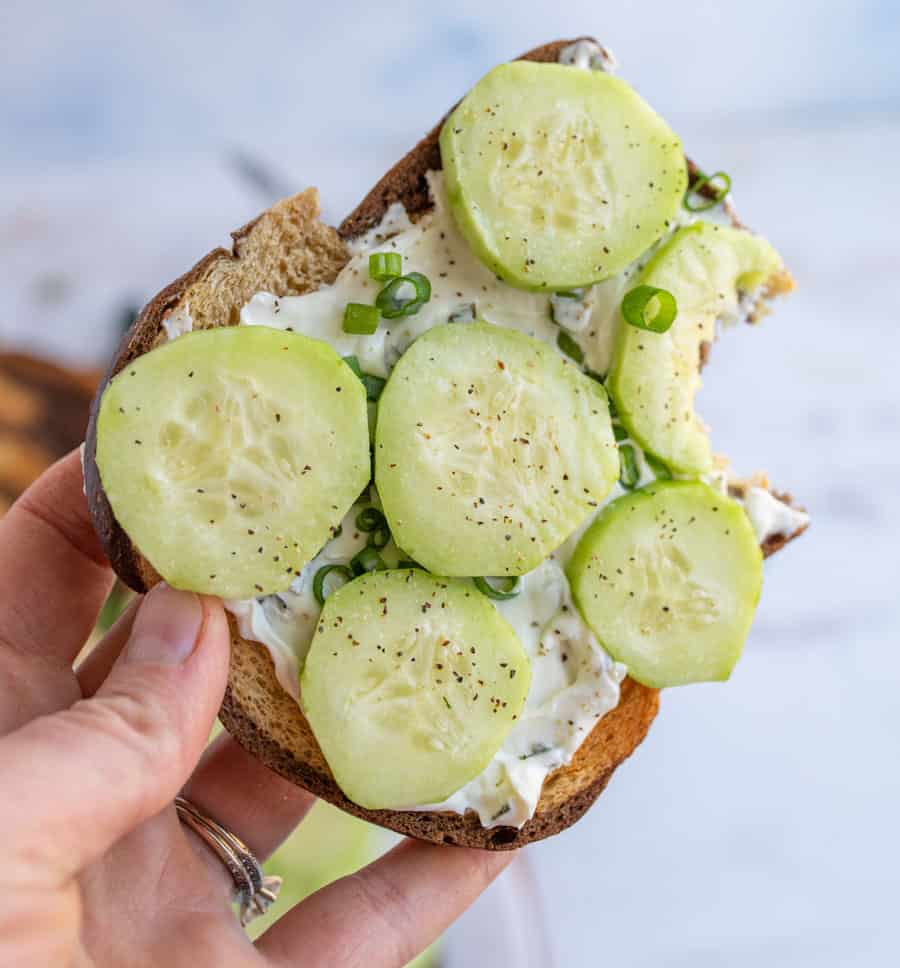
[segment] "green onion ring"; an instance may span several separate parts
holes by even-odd
[[[521,580],[519,576],[498,578],[494,577],[474,577],[473,581],[478,590],[487,597],[499,601],[505,601],[517,597],[521,590]],[[490,583],[492,582],[503,583],[498,587]]]
[[[622,301],[621,308],[622,315],[627,323],[637,328],[656,333],[665,333],[672,325],[677,315],[677,304],[675,298],[668,290],[646,285],[640,285],[626,293]],[[648,318],[647,311],[655,301],[655,313]]]
[[[387,566],[383,559],[377,550],[370,546],[366,546],[351,559],[350,564],[350,568],[355,576],[359,576],[369,572],[387,570]]]
[[[658,480],[672,480],[672,473],[666,464],[651,454],[645,452],[644,457],[647,464],[650,469],[655,475]]]
[[[395,252],[381,252],[379,253],[372,253],[369,257],[368,269],[370,278],[374,280],[383,282],[398,277],[402,274],[402,254]]]
[[[379,313],[376,307],[366,304],[350,302],[345,305],[342,327],[344,333],[355,335],[372,335],[377,331],[379,320]]]
[[[367,532],[371,532],[384,526],[386,522],[384,514],[378,509],[374,507],[366,507],[359,512],[356,518],[356,526],[360,531]]]
[[[429,280],[422,274],[415,271],[393,279],[380,291],[375,301],[375,305],[380,311],[382,316],[387,319],[392,319],[414,315],[431,297],[431,285]],[[399,294],[404,287],[411,285],[415,291],[415,296],[411,298],[403,298]]]
[[[633,446],[629,444],[624,444],[619,447],[620,465],[620,476],[619,481],[623,488],[630,490],[634,489],[640,481],[640,472],[637,461],[635,450]]]
[[[335,574],[344,579],[343,584],[352,580],[354,576],[350,568],[344,565],[336,564],[330,564],[322,567],[316,572],[313,582],[313,593],[316,600],[320,605],[324,605],[326,599],[330,593],[326,591],[325,583],[330,575]]]
[[[584,361],[584,352],[581,347],[573,337],[566,330],[560,330],[557,339],[557,346],[563,353],[577,363],[580,364]]]
[[[723,171],[719,171],[710,175],[700,174],[697,180],[688,188],[683,201],[684,208],[693,213],[704,212],[720,204],[729,193],[731,189],[731,180],[729,174]],[[701,196],[702,189],[707,186],[714,192],[712,197],[704,197],[702,203],[695,206],[692,202],[692,196]],[[722,184],[718,186],[712,185],[713,181],[718,179]]]

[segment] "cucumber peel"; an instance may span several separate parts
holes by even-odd
[[[395,809],[443,801],[484,770],[521,714],[530,685],[531,671],[527,654],[509,624],[470,581],[437,578],[416,568],[368,573],[333,592],[326,600],[301,676],[301,700],[305,713],[338,785],[353,802],[370,809]]]
[[[192,332],[149,352],[126,366],[105,389],[98,414],[96,459],[104,490],[120,526],[160,575],[175,587],[228,598],[247,598],[283,590],[323,546],[370,478],[366,391],[353,372],[325,342],[265,327],[242,326]]]
[[[766,240],[743,230],[702,222],[678,230],[650,261],[634,283],[668,290],[675,298],[678,307],[675,321],[665,333],[646,332],[620,321],[607,385],[625,427],[638,443],[672,469],[687,474],[703,474],[712,468],[712,456],[708,432],[694,412],[694,399],[701,382],[699,361],[701,344],[715,340],[716,319],[737,309],[738,292],[753,292],[782,265],[780,256]]]
[[[670,481],[649,485],[609,503],[582,537],[566,569],[575,601],[584,618],[608,653],[628,666],[629,675],[647,686],[660,687],[727,679],[740,656],[761,591],[762,556],[753,528],[743,508],[736,502],[698,481]]]
[[[380,398],[376,430],[375,479],[393,538],[410,556],[435,574],[458,576],[516,576],[534,569],[589,517],[607,495],[620,473],[605,390],[547,345],[521,333],[481,321],[464,326],[447,325],[434,328],[416,340],[396,366]]]
[[[440,147],[451,209],[459,228],[483,263],[512,286],[541,291],[565,290],[589,285],[617,274],[666,233],[680,207],[687,184],[686,164],[680,140],[626,82],[603,72],[577,70],[562,65],[517,61],[496,67],[477,83],[445,122],[440,135]]]

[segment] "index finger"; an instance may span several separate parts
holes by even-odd
[[[516,856],[516,851],[489,851],[471,848],[447,847],[410,840],[401,844],[364,869],[328,885],[294,907],[261,936],[256,944],[272,965],[284,968],[301,964],[356,964],[374,968],[387,968],[407,963],[441,934],[479,896]]]
[[[83,490],[83,480],[79,454],[75,450],[48,469],[21,496],[0,521],[0,646],[12,647],[18,651],[71,664],[91,632],[105,598],[111,588],[113,576],[93,528]]]

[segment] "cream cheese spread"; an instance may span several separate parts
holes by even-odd
[[[777,498],[767,489],[755,486],[748,488],[742,502],[753,526],[759,543],[763,544],[770,538],[781,536],[789,536],[808,525],[809,517],[806,512],[794,508],[785,502]]]

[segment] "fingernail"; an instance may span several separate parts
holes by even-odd
[[[195,649],[203,622],[203,608],[199,598],[195,594],[176,590],[162,583],[153,588],[145,597],[138,611],[124,657],[127,662],[151,664],[177,665],[185,662]]]

